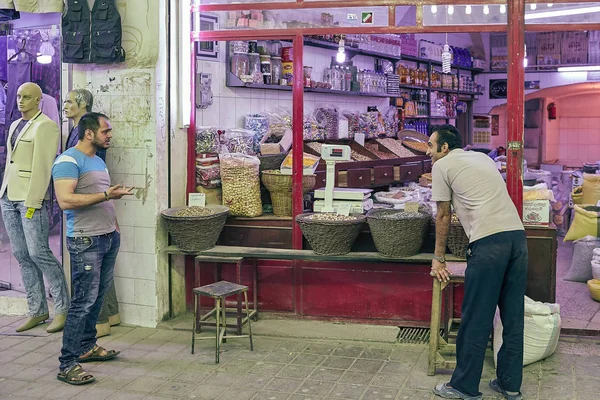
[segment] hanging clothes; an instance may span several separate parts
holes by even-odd
[[[17,119],[21,118],[21,114],[18,109],[17,102],[17,92],[19,87],[24,83],[32,81],[32,62],[8,62],[8,80],[9,84],[8,88],[5,119],[5,126],[9,126]]]
[[[125,52],[121,45],[122,33],[121,18],[114,0],[96,0],[91,10],[87,0],[67,0],[66,12],[62,18],[63,48],[62,55],[64,63],[116,63],[125,61]]]

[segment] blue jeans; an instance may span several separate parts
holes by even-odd
[[[54,302],[54,314],[65,314],[69,307],[69,295],[62,266],[55,257],[50,249],[48,241],[49,231],[49,219],[48,212],[45,206],[35,211],[32,218],[26,218],[27,207],[25,207],[23,201],[9,201],[6,192],[0,200],[0,205],[2,212],[2,216],[11,244],[13,254],[19,263],[22,278],[26,292],[29,312],[29,316],[41,316],[49,313],[44,284],[44,275],[47,279]]]
[[[89,237],[67,237],[67,245],[71,258],[73,296],[65,324],[63,335],[63,344],[59,358],[61,371],[70,368],[76,364],[79,357],[93,349],[96,343],[96,325],[105,293],[113,279],[114,267],[120,245],[120,233],[116,231],[108,234]]]

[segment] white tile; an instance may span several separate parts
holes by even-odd
[[[583,128],[580,128],[576,130],[575,133],[576,144],[580,145],[588,143],[587,142],[587,129]]]
[[[119,310],[122,322],[129,325],[140,326],[141,324],[141,314],[138,310],[138,306],[131,304],[119,303]]]
[[[156,280],[156,255],[152,254],[135,253],[123,252],[119,252],[117,259],[117,266],[115,269],[116,276],[127,278],[152,280]]]
[[[568,152],[568,157],[570,160],[574,160],[578,159],[578,154],[579,156],[577,145],[573,145],[571,144],[567,146]]]
[[[143,203],[139,201],[137,202],[138,204],[133,208],[135,217],[135,222],[132,226],[140,227],[155,228],[157,224],[157,220],[158,218],[156,210],[156,204],[154,199],[149,199]]]
[[[121,233],[120,247],[120,251],[127,252],[135,252],[135,228],[131,226],[125,226],[127,225],[121,226],[120,224],[119,228]]]
[[[226,127],[235,127],[236,117],[235,109],[236,107],[236,98],[220,98],[220,109],[223,112],[220,112],[220,125]]]
[[[202,125],[207,126],[220,126],[220,102],[213,99],[213,104],[206,109],[202,110]]]
[[[115,276],[114,280],[115,284],[115,288],[117,296],[119,303],[125,303],[134,304],[134,279]]]
[[[157,301],[156,296],[156,281],[145,280],[141,279],[136,279],[134,282],[134,304],[138,305],[151,306],[156,306]]]
[[[589,154],[588,153],[588,145],[584,144],[582,145],[578,145],[577,148],[577,159],[581,161],[582,162],[587,162]]]
[[[156,229],[152,228],[135,227],[135,238],[134,251],[137,253],[156,254]]]

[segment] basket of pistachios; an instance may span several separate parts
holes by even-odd
[[[390,209],[373,209],[367,213],[367,221],[377,250],[383,255],[389,257],[403,257],[412,256],[418,254],[424,242],[431,218],[431,214],[424,208],[420,206],[419,211],[410,212],[402,210]]]
[[[209,249],[215,246],[229,213],[229,208],[225,206],[215,205],[208,205],[204,207],[196,206],[170,208],[162,211],[161,214],[174,243],[181,251],[189,253],[195,253]]]
[[[357,238],[366,220],[365,216],[361,214],[355,214],[347,216],[330,213],[306,213],[296,216],[296,221],[300,227],[304,235],[315,253],[323,255],[342,255],[350,252],[352,245]]]

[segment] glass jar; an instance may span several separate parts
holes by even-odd
[[[249,75],[249,58],[247,53],[239,52],[235,52],[231,59],[231,72],[235,74],[239,78],[241,79],[243,75]]]
[[[274,84],[279,85],[282,77],[282,62],[281,57],[276,56],[271,58],[271,66],[272,84]]]
[[[244,41],[233,41],[231,42],[231,46],[232,48],[234,53],[247,53],[248,51],[248,43]]]
[[[252,76],[253,82],[255,84],[263,82],[263,79],[261,69],[260,59],[258,53],[248,53],[249,65],[249,70],[248,75]]]

